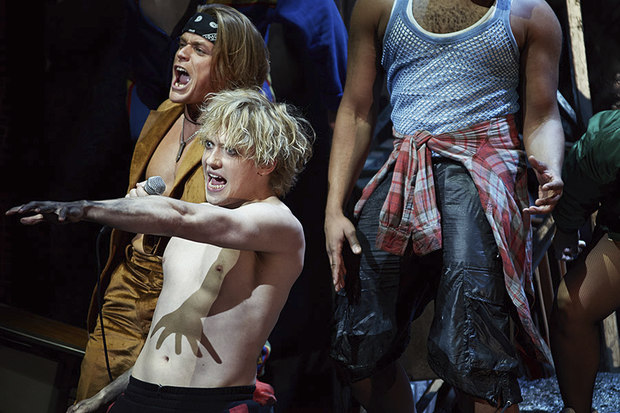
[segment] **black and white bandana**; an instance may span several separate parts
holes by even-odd
[[[182,33],[186,32],[193,33],[199,35],[213,43],[215,43],[217,36],[217,30],[218,24],[214,17],[208,14],[199,12],[190,18],[183,28]]]

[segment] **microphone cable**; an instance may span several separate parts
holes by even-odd
[[[98,233],[96,240],[96,250],[97,272],[97,278],[96,287],[99,312],[99,317],[105,361],[107,372],[110,382],[113,381],[109,359],[103,321],[103,293],[101,287],[101,275],[102,269],[100,253],[101,238],[106,233],[110,232],[110,228],[107,226],[103,226]]]
[[[98,233],[96,240],[96,252],[97,270],[96,291],[99,310],[99,320],[101,331],[106,367],[110,382],[114,381],[111,371],[104,328],[103,317],[103,293],[100,280],[101,278],[102,269],[100,253],[101,243],[101,237],[112,230],[107,226],[103,226]],[[144,190],[150,195],[159,195],[163,194],[166,188],[166,184],[161,176],[151,176],[145,181]]]

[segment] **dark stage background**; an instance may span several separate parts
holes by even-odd
[[[77,199],[99,199],[124,196],[133,143],[130,138],[126,107],[129,69],[125,45],[127,15],[123,1],[98,1],[76,0],[29,2],[0,0],[0,170],[3,181],[0,190],[0,211],[32,199],[72,200]],[[95,242],[99,227],[92,224],[24,227],[3,215],[0,222],[0,302],[83,328],[87,309],[96,276]],[[620,12],[616,0],[582,1],[594,112],[607,108],[620,99],[613,83],[620,84],[620,54],[618,48]],[[322,227],[323,198],[314,196],[316,185],[324,185],[330,140],[324,139],[319,144],[314,163],[290,200],[306,218],[307,228],[318,240],[312,247],[317,257],[323,256]],[[288,65],[283,65],[275,53],[273,60],[275,89],[281,88],[280,97],[303,103],[309,116],[322,117],[325,113],[308,113],[316,97],[307,92],[314,86],[312,74],[299,75],[300,68],[312,71],[304,56],[298,56]],[[564,55],[560,88],[570,102],[570,70]],[[550,1],[564,25],[563,0]],[[301,76],[288,84],[278,84],[278,78],[289,81],[291,73]],[[342,10],[349,10],[353,1],[342,1]]]
[[[130,58],[132,45],[127,43],[129,18],[124,0],[97,2],[82,0],[47,1],[36,4],[2,0],[0,26],[0,165],[4,182],[0,199],[0,208],[3,212],[11,206],[31,200],[103,199],[125,196],[130,159],[134,143],[130,136],[127,110],[128,80],[131,76]],[[26,227],[2,215],[0,227],[0,302],[84,328],[87,308],[97,276],[95,242],[100,226],[87,223],[59,226],[42,225]],[[317,136],[313,159],[287,202],[306,225],[307,236],[318,239],[307,247],[314,259],[305,261],[311,266],[326,265],[322,228],[328,154],[331,139],[327,121],[327,110],[320,100],[316,68],[305,53],[294,47],[294,35],[273,24],[271,47],[273,85],[279,100],[295,104],[314,126]],[[330,291],[329,277],[325,277],[322,290]],[[103,241],[102,253],[107,254],[107,240]]]
[[[125,4],[134,0],[47,0],[31,2],[10,0],[0,0],[0,178],[0,211],[34,199],[70,200],[115,198],[125,195],[130,159],[134,144],[130,134],[127,110],[128,80],[131,76],[130,47],[127,42],[130,19]],[[297,104],[315,127],[318,137],[313,160],[287,201],[304,225],[307,238],[306,269],[294,288],[274,338],[282,357],[328,347],[331,285],[323,235],[323,218],[330,139],[326,109],[320,97],[316,63],[295,46],[295,38],[282,27],[273,26],[271,48],[273,85],[278,99]],[[0,217],[0,307],[9,306],[83,329],[90,298],[98,276],[95,243],[100,227],[95,224],[22,226],[2,213]],[[611,108],[614,103],[620,105],[620,12],[617,0],[583,0],[582,8],[593,112]],[[79,358],[72,357],[50,373],[55,388],[65,392],[56,402],[59,407],[48,411],[63,411],[77,380]],[[567,53],[565,0],[548,0],[563,25],[565,42],[561,65],[560,91],[570,103],[574,102],[570,65]],[[581,124],[567,126],[569,142],[579,137],[585,126]],[[346,25],[354,0],[341,0],[340,4]],[[32,375],[37,381],[43,374],[39,366],[32,368]],[[107,252],[107,239],[103,241],[103,261]],[[27,359],[13,360],[14,364],[24,364]],[[58,353],[42,356],[54,360]],[[26,388],[26,398],[33,392]]]

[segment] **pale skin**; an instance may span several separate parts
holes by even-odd
[[[206,171],[226,178],[215,188],[206,180],[207,198],[216,203],[195,204],[160,196],[143,196],[142,182],[133,194],[139,196],[105,201],[35,202],[12,208],[7,215],[21,215],[20,222],[30,226],[44,221],[63,222],[93,221],[129,232],[146,233],[171,237],[163,256],[164,283],[157,303],[149,336],[133,368],[92,398],[71,407],[69,412],[86,412],[116,397],[125,387],[131,375],[140,380],[161,385],[188,387],[220,387],[254,385],[256,375],[256,359],[276,321],[291,288],[302,269],[305,246],[302,225],[274,194],[268,181],[272,167],[258,168],[252,161],[224,150],[222,137],[206,149],[203,164]],[[246,185],[234,186],[229,180],[233,178],[242,180]]]
[[[350,248],[354,254],[361,254],[361,246],[356,237],[355,226],[344,214],[344,208],[367,157],[374,127],[376,112],[376,86],[381,76],[378,69],[382,42],[393,4],[393,0],[358,0],[352,12],[348,54],[347,82],[337,116],[331,151],[328,178],[329,187],[325,221],[326,249],[331,265],[334,288],[338,291],[345,287],[346,271],[342,256],[344,248]],[[524,125],[523,131],[525,148],[539,181],[539,193],[534,205],[524,210],[526,214],[550,213],[562,193],[561,167],[564,149],[564,138],[556,100],[558,65],[561,47],[561,30],[557,19],[548,5],[542,0],[512,0],[511,27],[520,50]],[[468,28],[483,16],[494,2],[486,0],[413,0],[413,15],[423,28],[434,33],[449,33]],[[395,387],[379,392],[371,392],[375,383],[386,382],[379,377],[360,382],[353,388],[354,396],[370,411],[413,411],[410,389],[402,368],[385,369],[391,380],[395,380]],[[477,402],[476,411],[484,411],[489,405]],[[393,406],[383,406],[384,402],[393,401]],[[507,411],[515,411],[519,407],[513,406]]]

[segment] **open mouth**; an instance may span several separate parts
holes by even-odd
[[[184,87],[190,82],[191,78],[188,72],[183,68],[179,66],[175,66],[174,72],[175,74],[175,78],[173,84],[176,88],[182,88]]]
[[[209,172],[208,188],[215,191],[220,190],[226,186],[227,180],[222,177],[221,176],[210,173]]]

